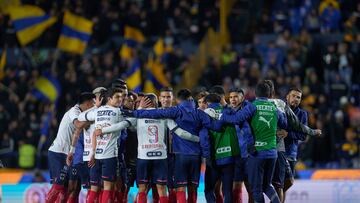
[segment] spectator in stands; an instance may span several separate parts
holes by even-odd
[[[356,138],[356,134],[352,128],[348,128],[345,135],[346,139],[340,146],[340,153],[341,167],[344,168],[353,168],[355,159],[358,155],[359,151],[359,141],[357,137]]]

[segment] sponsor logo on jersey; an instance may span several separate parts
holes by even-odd
[[[265,146],[269,143],[265,142],[261,142],[257,141],[255,142],[255,146],[259,147],[264,146]]]
[[[265,105],[257,105],[257,110],[272,111],[273,111],[273,106]]]
[[[146,125],[147,124],[155,123],[159,123],[162,121],[158,120],[145,120]]]
[[[148,152],[145,154],[149,157],[161,157],[162,156],[162,152],[160,151],[150,151],[152,152]]]
[[[97,111],[97,115],[98,117],[101,116],[114,116],[117,114],[111,110],[100,110],[102,111]]]
[[[229,146],[225,146],[227,147],[222,147],[217,149],[216,151],[218,154],[230,152],[231,151],[231,147]]]

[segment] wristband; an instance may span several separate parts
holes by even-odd
[[[71,144],[70,149],[70,151],[68,152],[73,153],[75,152],[75,146],[74,148]]]

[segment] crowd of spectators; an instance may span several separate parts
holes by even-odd
[[[231,45],[224,47],[221,57],[210,59],[199,85],[207,88],[220,83],[228,90],[232,85],[245,90],[247,99],[254,96],[253,86],[260,80],[265,78],[274,80],[278,98],[283,98],[291,86],[299,86],[303,91],[302,107],[309,111],[309,126],[323,129],[323,137],[309,138],[301,145],[300,158],[307,167],[338,167],[350,168],[358,166],[360,129],[360,77],[359,73],[360,61],[360,36],[358,32],[360,28],[360,4],[355,1],[337,1],[333,0],[315,1],[275,0],[267,2],[238,0],[230,13],[228,25],[234,41]],[[165,68],[166,75],[173,86],[179,85],[183,70],[192,55],[184,52],[180,45],[183,41],[191,39],[191,43],[195,46],[199,43],[209,27],[217,30],[219,26],[219,1],[215,0],[203,1],[199,0],[105,1],[90,0],[84,1],[29,1],[22,2],[38,5],[52,15],[59,16],[66,8],[95,22],[93,34],[89,43],[90,50],[83,56],[76,56],[57,52],[53,49],[56,45],[61,25],[61,20],[44,33],[43,37],[32,44],[30,49],[18,47],[15,33],[8,18],[0,13],[0,44],[14,50],[16,57],[12,64],[6,65],[6,77],[1,81],[0,104],[0,159],[9,167],[31,168],[35,167],[46,168],[46,156],[47,149],[56,135],[60,120],[65,111],[75,103],[80,92],[89,91],[98,86],[107,86],[116,78],[123,76],[129,65],[122,61],[118,53],[120,45],[116,39],[123,36],[123,26],[128,25],[140,28],[148,40],[136,50],[142,64],[146,64],[147,52],[159,36],[163,37],[166,44],[174,47],[174,51],[170,53]],[[56,106],[37,100],[32,94],[34,83],[45,72],[49,72],[60,81],[63,90]],[[237,44],[233,35],[250,27],[253,40],[245,44]],[[40,158],[32,164],[21,163],[19,158],[26,155]],[[332,41],[321,39],[333,33],[344,33],[343,38]],[[243,8],[255,9],[256,18],[252,19],[245,16],[252,13]],[[265,42],[260,38],[261,34],[272,34],[273,38]],[[43,128],[49,117],[51,122],[47,133]],[[23,146],[34,146],[30,150]],[[322,37],[314,36],[320,33]]]

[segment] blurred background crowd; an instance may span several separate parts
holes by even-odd
[[[220,0],[101,0],[72,1],[68,0],[22,0],[23,4],[37,5],[52,16],[58,16],[67,9],[92,21],[94,25],[87,51],[82,56],[58,52],[55,48],[61,27],[61,20],[44,32],[40,38],[26,47],[20,47],[11,20],[7,15],[0,14],[0,47],[8,49],[5,76],[1,81],[0,101],[0,158],[7,167],[18,168],[47,168],[46,156],[47,150],[57,133],[57,127],[65,111],[75,104],[80,92],[89,91],[99,86],[108,86],[115,78],[123,77],[130,65],[118,55],[123,39],[125,24],[138,28],[148,40],[134,50],[143,67],[147,59],[147,53],[158,38],[163,37],[165,45],[173,47],[168,54],[163,71],[166,78],[173,87],[182,87],[183,75],[199,44],[209,28],[219,31]],[[356,0],[236,0],[227,17],[227,25],[230,35],[230,43],[222,48],[221,54],[217,57],[209,57],[194,92],[220,84],[227,90],[232,87],[241,87],[245,92],[247,99],[254,98],[254,87],[260,79],[272,79],[275,84],[277,96],[283,99],[290,87],[296,86],[304,90],[301,106],[309,112],[309,126],[323,130],[323,136],[315,138],[309,137],[301,144],[298,168],[352,168],[359,167],[360,153],[360,50],[360,3]],[[44,72],[48,72],[59,81],[62,91],[56,105],[39,101],[32,93],[35,82]]]

